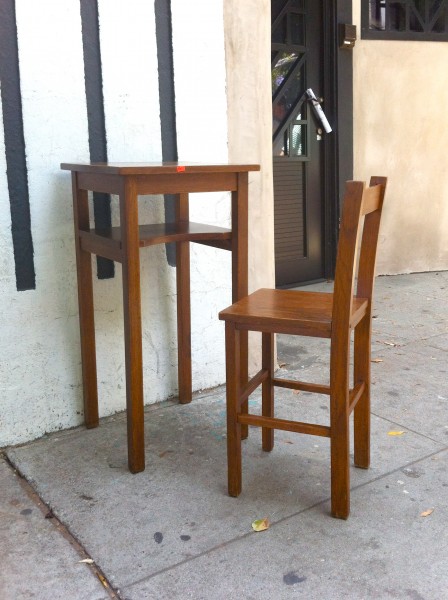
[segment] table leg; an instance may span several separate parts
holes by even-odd
[[[138,198],[133,180],[130,178],[125,181],[123,190],[120,196],[120,223],[122,239],[122,260],[125,353],[126,375],[127,424],[128,442],[128,462],[130,471],[136,473],[145,470],[143,378],[140,281],[139,240],[138,211]]]
[[[90,226],[89,219],[88,194],[86,190],[79,190],[77,183],[77,175],[73,173],[72,178],[76,257],[77,267],[78,295],[80,331],[83,390],[85,424],[89,428],[97,427],[99,423],[97,383],[96,352],[94,320],[93,290],[91,254],[83,250],[80,245],[79,230],[89,230]]]
[[[178,344],[178,372],[179,402],[183,404],[191,402],[192,398],[192,377],[191,354],[191,319],[190,296],[190,251],[189,242],[176,242],[176,271],[177,293],[177,322]],[[189,222],[189,204],[188,193],[178,195],[176,206],[176,222]]]
[[[238,173],[238,184],[237,191],[232,192],[232,303],[248,295],[248,173]],[[241,389],[244,389],[248,381],[248,331],[240,331],[240,383]],[[248,414],[248,398],[242,404],[241,409],[241,413]],[[242,425],[242,439],[248,438],[248,425]]]

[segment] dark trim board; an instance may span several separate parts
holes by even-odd
[[[332,279],[334,273],[339,226],[339,218],[341,213],[345,182],[353,178],[353,57],[352,50],[339,48],[338,30],[339,24],[352,24],[352,0],[323,0],[324,54],[324,97],[329,99],[325,108],[334,107],[334,113],[328,111],[332,122],[336,124],[334,128],[334,135],[329,137],[325,146],[324,167],[324,238],[325,242],[324,261],[324,276]]]
[[[95,162],[107,162],[107,146],[105,122],[100,43],[99,34],[98,0],[80,0],[80,5],[84,62],[85,86],[88,122],[90,161]],[[111,215],[111,199],[109,194],[93,193],[94,218],[95,226],[100,229],[110,228],[112,224]],[[114,277],[114,262],[97,255],[97,275],[99,279],[108,279]]]
[[[159,98],[161,129],[162,157],[163,161],[178,161],[178,156],[175,100],[172,27],[171,0],[155,0],[154,4],[156,25],[156,33],[158,68],[159,86]],[[164,195],[165,222],[175,222],[175,195]],[[174,244],[166,244],[166,249],[168,264],[174,267],[176,263]]]
[[[33,244],[31,228],[31,220],[25,145],[20,80],[15,4],[14,0],[0,0],[0,67],[1,93],[7,174],[11,216],[11,229],[15,264],[16,286],[18,291],[32,290],[36,288]]]

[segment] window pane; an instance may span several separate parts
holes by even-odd
[[[288,156],[288,139],[289,133],[288,128],[281,137],[279,141],[274,145],[273,150],[273,155],[276,156]]]
[[[432,31],[436,32],[437,33],[442,33],[446,31],[446,27],[445,25],[447,22],[446,14],[446,10],[444,7],[440,12],[437,19],[436,20],[432,29]]]
[[[305,26],[304,15],[292,13],[290,17],[291,21],[291,43],[299,45],[305,45]]]
[[[425,31],[424,30],[425,17],[424,10],[424,6],[418,6],[422,4],[421,2],[415,2],[416,6],[410,8],[410,18],[409,27],[410,31],[421,32]],[[423,9],[423,13],[421,12]]]
[[[291,130],[291,145],[290,156],[301,156],[306,155],[306,125],[302,124],[293,124]]]
[[[400,2],[390,3],[389,12],[389,29],[392,31],[406,31],[406,9],[404,5]]]
[[[444,3],[444,0],[434,0],[431,4],[430,6],[429,15],[430,20],[432,20],[436,14],[439,9],[441,8]],[[443,13],[445,9],[442,9]]]
[[[272,93],[273,95],[287,77],[288,74],[291,70],[296,62],[298,55],[297,53],[282,52],[279,56],[272,70]]]
[[[288,113],[296,101],[304,92],[303,85],[303,66],[286,82],[285,87],[282,91],[282,96]]]
[[[273,133],[276,134],[280,127],[289,116],[297,102],[304,92],[303,85],[303,66],[291,77],[287,81],[279,96],[273,103]]]
[[[435,0],[432,4],[430,8],[429,17],[432,23],[435,17],[435,20],[431,30],[435,32],[442,33],[446,31],[446,22],[447,24],[446,15],[446,9],[443,5],[445,0]]]
[[[362,38],[367,39],[398,39],[442,41],[448,41],[448,0],[361,0],[362,24]]]
[[[286,105],[285,99],[286,98],[282,97],[273,104],[273,134],[275,135],[278,130],[285,120],[288,112]]]
[[[286,16],[284,16],[275,30],[272,31],[272,43],[276,43],[283,44],[287,43],[287,20]]]
[[[385,16],[386,12],[385,3],[377,0],[371,0],[369,6],[369,29],[384,30],[385,28]]]
[[[271,0],[271,23],[275,23],[274,22],[277,18],[283,9],[285,8],[286,0]]]
[[[425,9],[427,2],[427,0],[414,0],[409,4],[413,5],[417,13],[418,13],[424,23],[425,17]]]

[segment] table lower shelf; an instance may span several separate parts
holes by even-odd
[[[139,247],[145,247],[162,243],[179,242],[195,242],[222,249],[231,250],[231,242],[232,234],[231,230],[210,225],[191,222],[178,222],[180,223],[148,224],[139,226]],[[120,226],[106,229],[92,229],[88,231],[79,230],[80,243],[83,250],[117,262],[122,262],[122,239]]]

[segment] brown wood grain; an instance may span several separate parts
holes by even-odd
[[[232,229],[232,301],[234,302],[248,295],[248,172],[240,172],[238,175],[238,186],[237,191],[232,192],[231,207]],[[248,334],[246,330],[239,333],[240,347],[240,385],[242,389],[247,385],[248,379]],[[242,439],[248,438],[248,428],[245,424],[242,428]],[[247,399],[242,403],[241,411],[247,413],[248,411],[248,401]]]
[[[370,464],[370,431],[371,427],[370,416],[371,344],[372,305],[374,288],[375,262],[377,250],[382,207],[387,183],[385,177],[372,177],[370,183],[371,189],[380,189],[377,194],[378,200],[369,200],[370,204],[375,204],[379,208],[374,212],[368,212],[363,202],[363,210],[367,215],[364,220],[363,239],[359,262],[357,289],[357,294],[365,297],[369,300],[365,319],[355,328],[354,349],[354,383],[364,383],[363,392],[354,409],[354,464],[361,468],[368,468]]]
[[[287,333],[299,335],[309,335],[315,337],[331,337],[333,306],[333,294],[316,292],[304,292],[289,290],[275,290],[262,288],[220,312],[219,318],[223,320],[231,320],[238,325],[243,325],[253,331],[270,331],[278,333]],[[354,298],[352,306],[352,322],[355,323],[366,310],[367,302],[365,298]]]
[[[179,401],[183,404],[191,402],[192,398],[192,376],[191,353],[191,318],[190,295],[190,255],[189,240],[176,242],[176,272],[177,294],[177,322],[178,344],[178,369]],[[178,228],[182,228],[189,229],[189,199],[188,194],[180,194],[176,203],[176,220]]]
[[[381,214],[386,183],[386,178],[372,178],[369,189],[363,182],[347,182],[338,247],[334,293],[261,289],[239,300],[234,298],[234,304],[219,313],[219,318],[226,322],[226,345],[228,421],[232,442],[228,444],[229,478],[229,493],[236,496],[241,490],[241,446],[236,421],[242,427],[250,425],[262,427],[262,449],[271,450],[273,445],[272,430],[277,429],[331,438],[331,512],[334,517],[347,519],[350,509],[349,414],[354,410],[355,465],[365,468],[369,467],[370,427],[370,370],[371,314],[375,260]],[[286,380],[273,377],[273,339],[274,333],[330,338],[330,385]],[[330,395],[330,426],[275,418],[274,412],[273,386]],[[246,403],[238,412],[237,396],[242,374],[237,372],[242,363],[234,359],[237,352],[242,350],[242,334],[252,330],[262,332],[262,370],[244,386],[249,392],[262,383],[262,416],[249,414]],[[354,329],[354,385],[350,390],[350,367],[351,333]],[[356,273],[358,245],[361,239],[361,247],[358,273]]]
[[[94,317],[92,270],[91,255],[81,247],[79,232],[89,229],[89,209],[87,192],[78,189],[77,175],[73,172],[72,177],[73,204],[77,271],[79,316],[83,388],[84,416],[86,427],[91,428],[97,427],[99,423],[97,381],[96,352]]]
[[[227,241],[231,239],[232,235],[231,230],[209,225],[191,222],[181,222],[177,223],[171,223],[149,224],[139,225],[139,245],[141,248],[163,243],[193,241]],[[93,249],[94,253],[98,253],[105,248],[110,248],[111,251],[121,251],[122,243],[122,237],[121,228],[118,226],[105,229],[91,229],[81,232],[81,237],[86,240],[90,238],[89,245]],[[98,244],[98,251],[97,251],[94,244]]]
[[[268,376],[262,384],[262,417],[274,418],[274,388],[273,384],[274,364],[274,335],[271,333],[262,333],[262,368],[268,372]],[[262,449],[266,452],[272,451],[274,444],[274,429],[270,427],[262,427]]]
[[[206,164],[190,162],[172,161],[166,161],[162,162],[117,162],[61,163],[61,169],[68,170],[80,173],[87,173],[113,175],[151,176],[160,174],[179,175],[191,173],[234,173],[254,171],[260,171],[260,166],[256,164],[231,163],[210,163]]]
[[[247,295],[248,213],[248,171],[259,171],[259,165],[231,164],[157,163],[99,163],[79,164],[63,163],[60,168],[72,170],[76,252],[77,262],[84,400],[86,425],[92,427],[98,425],[98,408],[91,254],[96,254],[122,263],[128,440],[128,460],[130,471],[137,473],[145,468],[144,441],[142,346],[139,254],[140,248],[162,243],[176,242],[179,398],[182,403],[192,401],[189,242],[196,242],[232,252],[232,296],[234,301]],[[232,230],[188,221],[188,192],[232,191]],[[138,194],[178,194],[175,223],[138,224]],[[118,195],[120,207],[120,226],[107,229],[90,229],[87,191],[105,192]],[[238,395],[247,383],[247,332],[235,332],[238,345]],[[237,424],[239,438],[247,432],[247,427]]]
[[[236,330],[232,323],[226,323],[225,331],[226,355],[226,379],[227,401],[227,447],[228,469],[228,491],[230,496],[236,497],[240,494],[242,485],[242,467],[241,450],[242,426],[238,420],[238,416],[240,411],[241,382],[240,371],[241,366],[240,351],[241,347],[240,332]]]
[[[130,471],[136,473],[144,470],[145,466],[144,431],[144,413],[142,348],[141,325],[140,271],[138,225],[138,200],[135,185],[131,177],[123,181],[123,190],[120,196],[120,220],[122,239],[123,304],[126,378],[126,392],[128,447],[128,462]]]

